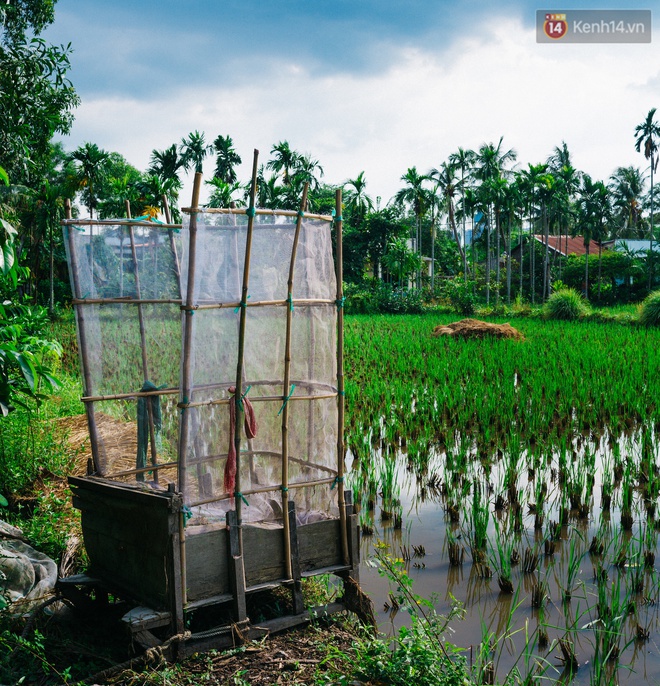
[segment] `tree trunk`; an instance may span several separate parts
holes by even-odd
[[[507,304],[510,305],[511,303],[511,238],[511,216],[510,213],[508,217],[507,236],[507,271],[506,275],[507,283]]]

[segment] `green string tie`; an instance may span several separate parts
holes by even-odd
[[[180,405],[181,409],[181,415],[183,415],[189,402],[188,396],[184,396]]]
[[[290,311],[293,312],[294,310],[294,306],[293,301],[292,294],[288,294],[286,301],[288,303]]]
[[[234,309],[234,313],[238,313],[241,308],[246,308],[247,304],[247,302],[245,301],[241,301],[238,306]],[[250,295],[248,295],[247,298],[248,300],[250,297]]]
[[[241,492],[235,492],[233,497],[240,499],[245,505],[249,507],[249,503],[245,497]]]
[[[248,217],[253,218],[256,214],[256,210],[254,206],[250,206],[252,207],[247,208],[245,212]]]
[[[338,395],[343,397],[344,395],[345,397],[345,391],[341,390],[342,391],[338,391]]]
[[[289,395],[285,398],[283,403],[279,411],[278,410],[277,416],[279,416],[282,412],[287,404],[289,400],[292,396],[295,388],[295,384],[291,384],[291,389]]]
[[[338,309],[344,308],[343,307],[345,303],[345,297],[342,296],[340,299],[338,299],[335,301]]]
[[[284,486],[281,486],[281,488],[282,492],[286,492],[285,493],[289,491],[289,488]]]
[[[304,218],[305,214],[304,211],[300,210],[299,212],[298,210],[297,216],[301,218],[301,219]]]
[[[342,222],[343,220],[343,218],[341,214],[336,216],[335,215],[334,220],[336,222]]]
[[[237,403],[240,410],[243,411],[243,400],[247,395],[251,388],[251,385],[248,385],[245,391],[239,398]]]
[[[193,513],[189,506],[184,506],[182,509],[183,525],[185,529],[186,526],[188,521],[193,517]]]
[[[343,483],[344,479],[344,477],[336,476],[331,486],[331,490],[333,490],[338,484]]]

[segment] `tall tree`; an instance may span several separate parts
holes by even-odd
[[[649,250],[648,289],[651,290],[653,281],[653,252],[654,230],[654,172],[656,171],[658,162],[658,140],[660,137],[660,125],[653,120],[656,112],[656,108],[652,108],[648,113],[645,121],[635,127],[635,136],[636,140],[635,147],[639,153],[643,148],[645,158],[650,161],[650,217]]]
[[[287,140],[279,142],[272,147],[270,154],[274,157],[267,163],[266,168],[272,170],[277,174],[282,174],[282,183],[286,186],[290,185],[291,177],[298,165],[301,155],[291,148]]]
[[[431,199],[429,191],[423,184],[429,179],[426,175],[420,175],[414,165],[400,178],[406,185],[395,194],[395,202],[408,205],[414,214],[416,223],[416,230],[415,249],[419,257],[420,268],[417,275],[417,287],[421,288],[421,265],[422,247],[421,234],[422,220],[431,204]]]
[[[232,138],[228,135],[226,136],[218,135],[212,144],[216,155],[216,164],[214,177],[220,179],[226,184],[232,185],[236,183],[238,179],[234,168],[242,163],[242,159],[234,149]]]
[[[612,199],[612,203],[618,236],[641,238],[643,230],[642,216],[643,198],[646,184],[646,180],[640,169],[633,166],[618,167],[610,178],[609,187]]]
[[[471,172],[476,156],[474,151],[459,147],[457,151],[449,156],[449,162],[455,165],[459,169],[461,174],[460,183],[462,202],[462,206],[465,207],[465,197],[466,183],[471,176]],[[462,212],[462,233],[463,255],[463,267],[464,277],[467,281],[468,276],[467,261],[466,228],[466,212]]]
[[[97,203],[97,188],[107,175],[107,166],[110,158],[108,153],[104,150],[99,148],[96,144],[87,142],[72,152],[70,157],[74,164],[74,172],[78,187],[82,191],[83,199],[88,209],[90,218],[92,218],[94,209]]]
[[[365,172],[361,171],[355,179],[349,179],[343,183],[344,191],[344,202],[347,215],[351,218],[351,223],[358,228],[364,221],[368,212],[372,211],[374,207],[372,199],[366,192],[366,185]]]
[[[593,181],[589,175],[583,173],[582,184],[579,190],[578,203],[580,225],[582,229],[586,254],[585,265],[585,298],[589,298],[589,259],[591,239],[597,240],[599,244],[599,272],[602,253],[602,242],[605,236],[606,224],[609,214],[609,201],[607,188],[602,181]]]
[[[213,150],[213,146],[206,143],[204,133],[196,130],[188,135],[188,137],[183,137],[179,146],[179,150],[184,168],[188,171],[192,168],[195,173],[202,173],[204,160],[207,156]]]

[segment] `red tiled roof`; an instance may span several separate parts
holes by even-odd
[[[571,254],[582,255],[586,254],[586,250],[583,237],[579,236],[573,237],[562,235],[561,237],[557,236],[548,236],[548,245],[551,250],[558,252],[564,256]],[[595,254],[598,250],[598,243],[594,241],[590,241],[589,248],[589,254]],[[539,242],[545,245],[544,235],[534,235],[534,238]],[[603,249],[609,248],[613,241],[603,241]]]

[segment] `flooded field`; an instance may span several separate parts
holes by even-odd
[[[658,467],[658,332],[615,325],[555,323],[525,320],[515,324],[526,336],[525,342],[436,340],[429,335],[438,317],[357,319],[351,320],[349,358],[355,366],[348,374],[350,482],[356,492],[362,530],[362,585],[374,600],[382,630],[395,630],[409,620],[405,608],[396,608],[396,579],[381,576],[374,564],[386,554],[412,579],[415,594],[432,599],[438,612],[447,614],[458,600],[464,617],[452,619],[446,639],[465,650],[466,660],[481,667],[482,679],[503,681],[515,668],[524,677],[536,675],[578,684],[660,682],[657,500],[660,490]],[[387,543],[387,553],[377,543]]]

